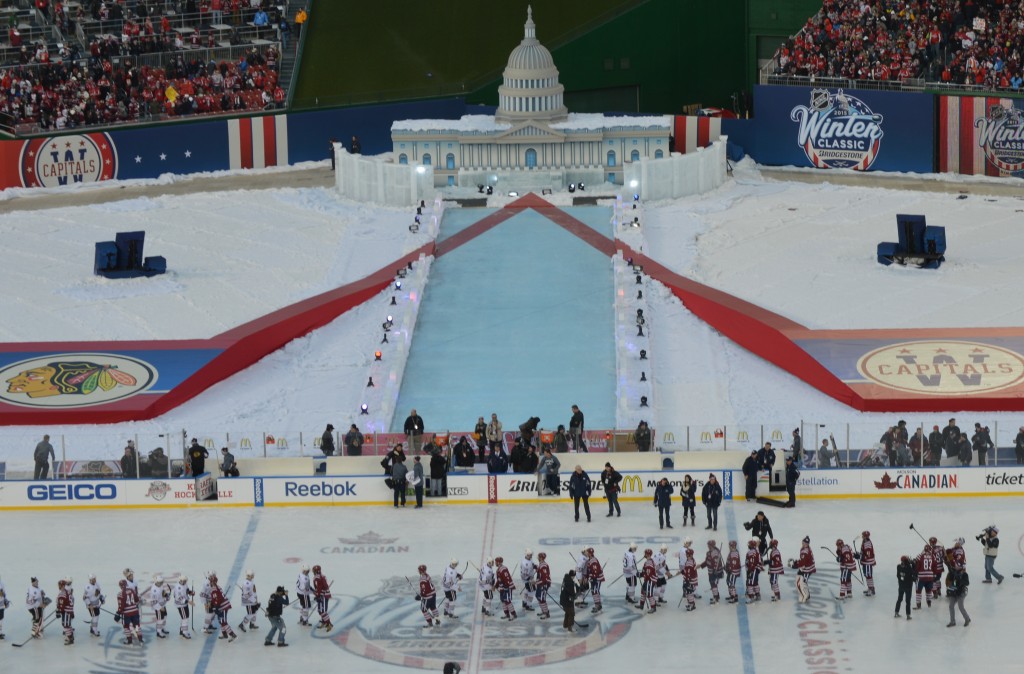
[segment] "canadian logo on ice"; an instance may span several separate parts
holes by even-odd
[[[1011,387],[1024,382],[1024,356],[1005,348],[980,342],[940,341],[919,341],[894,344],[868,352],[858,360],[857,368],[862,376],[887,388],[914,393],[941,395],[986,393]]]
[[[869,169],[877,157],[883,136],[882,115],[874,113],[862,100],[838,89],[834,94],[825,89],[813,89],[811,93],[810,106],[795,106],[790,113],[791,120],[798,123],[798,143],[811,163],[818,168],[846,168],[865,171]]]

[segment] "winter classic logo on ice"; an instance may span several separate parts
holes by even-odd
[[[38,408],[63,408],[99,405],[130,397],[149,389],[157,381],[157,371],[153,366],[141,360],[113,354],[97,353],[68,353],[43,356],[10,364],[0,370],[0,381],[6,384],[6,389],[0,389],[0,400],[15,405]]]
[[[440,627],[425,629],[419,602],[413,600],[415,578],[394,577],[383,579],[377,592],[366,597],[340,596],[330,611],[334,629],[329,633],[313,632],[314,638],[323,638],[348,651],[373,661],[431,671],[440,671],[448,661],[479,663],[471,671],[503,670],[523,668],[538,664],[552,664],[592,654],[618,641],[628,634],[632,622],[642,616],[633,609],[608,602],[598,617],[587,613],[576,617],[590,626],[571,634],[564,633],[554,605],[551,619],[543,621],[521,614],[512,624],[500,619],[501,605],[495,593],[492,609],[498,611],[495,617],[473,620],[481,613],[477,593],[477,578],[468,576],[463,580],[456,611],[463,619],[455,621],[445,619]],[[557,582],[548,603],[557,603]],[[438,588],[438,606],[444,596]]]
[[[1014,173],[1024,170],[1024,112],[1010,103],[1005,107],[1000,104],[991,105],[987,117],[975,120],[975,126],[979,128],[978,144],[982,147],[988,161],[1001,170]]]
[[[973,394],[993,392],[1020,384],[1024,379],[1024,357],[1008,349],[978,342],[936,341],[921,341],[893,344],[870,352],[861,357],[857,365],[858,371],[869,380],[887,388],[921,394]]]
[[[868,170],[876,159],[883,135],[881,115],[875,113],[861,100],[838,89],[834,94],[825,89],[811,90],[810,107],[796,105],[791,112],[791,120],[799,124],[798,143],[811,163],[818,168],[849,168],[855,170]]]

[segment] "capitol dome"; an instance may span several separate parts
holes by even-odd
[[[536,27],[532,18],[532,7],[528,7],[528,14],[521,43],[511,52],[503,76],[503,83],[498,89],[499,103],[495,118],[501,122],[512,122],[530,120],[540,120],[551,122],[564,120],[567,116],[567,110],[563,102],[564,87],[559,83],[558,72],[550,52],[536,39]]]

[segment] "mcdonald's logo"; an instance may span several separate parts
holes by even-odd
[[[313,440],[313,446],[318,448],[321,446],[322,442],[322,438],[318,436],[315,436]]]
[[[628,475],[623,478],[622,485],[622,491],[625,491],[641,493],[643,492],[643,487],[641,478],[637,475]]]
[[[215,446],[213,440],[209,438],[205,438],[203,444],[206,449],[211,450],[215,448]]]
[[[749,442],[749,435],[747,431],[740,430],[737,434],[737,442]]]
[[[288,445],[288,440],[284,437],[278,437],[276,441],[276,446],[280,449],[287,449]]]
[[[675,444],[675,437],[673,432],[669,431],[664,433],[662,437],[663,444]]]
[[[239,445],[240,449],[247,450],[252,450],[252,441],[248,438],[241,438]]]
[[[706,431],[701,433],[700,440],[701,443],[707,444],[711,443],[712,439],[712,433]]]
[[[781,442],[784,438],[782,432],[778,430],[772,430],[771,440],[774,442]]]

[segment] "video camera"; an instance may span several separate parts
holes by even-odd
[[[976,536],[976,541],[981,541],[992,536],[992,533],[995,528],[995,525],[992,525],[985,528],[981,533]]]

